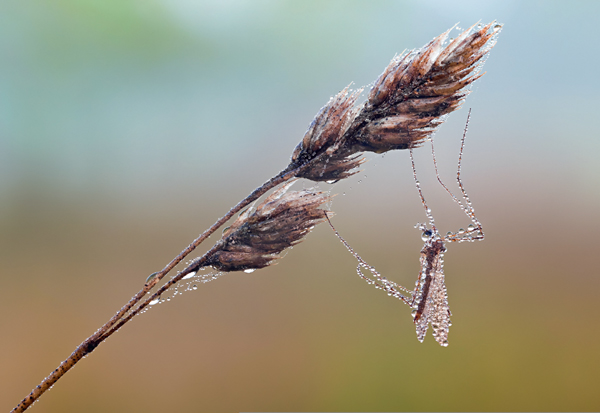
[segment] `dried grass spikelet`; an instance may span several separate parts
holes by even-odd
[[[313,160],[321,154],[321,161],[297,174],[296,176],[316,181],[335,181],[353,175],[360,164],[364,162],[360,155],[344,147],[342,139],[358,113],[358,109],[355,105],[356,101],[362,92],[362,88],[351,92],[346,88],[333,97],[329,101],[319,112],[313,120],[302,140],[293,151],[291,162],[299,166]]]
[[[292,155],[291,166],[311,165],[299,172],[296,176],[318,181],[333,181],[345,178],[357,172],[356,168],[362,163],[361,152],[368,151],[381,153],[396,149],[405,149],[417,147],[430,137],[444,120],[444,116],[459,108],[469,92],[468,86],[482,76],[480,72],[483,60],[495,43],[495,38],[502,26],[494,22],[474,30],[474,26],[464,31],[453,40],[445,44],[447,37],[452,29],[435,38],[423,48],[411,51],[395,57],[373,85],[365,103],[357,107],[356,102],[363,89],[349,93],[348,87],[331,99],[320,111]]]
[[[306,190],[286,192],[291,183],[276,191],[268,197],[255,209],[249,208],[240,214],[234,223],[224,231],[222,238],[216,246],[216,250],[204,264],[222,271],[235,271],[262,268],[272,264],[280,252],[300,242],[312,229],[316,225],[326,219],[327,211],[318,207],[330,200],[331,196],[324,192]]]
[[[448,44],[444,45],[450,30],[435,38],[424,47],[395,57],[373,85],[365,104],[350,130],[348,139],[354,142],[357,150],[381,153],[395,149],[404,149],[417,147],[434,132],[443,121],[443,116],[458,109],[470,91],[467,87],[483,75],[480,71],[482,60],[496,43],[494,39],[501,26],[493,22],[473,31],[474,26],[464,31]]]

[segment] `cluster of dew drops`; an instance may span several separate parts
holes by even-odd
[[[196,291],[198,288],[198,284],[203,284],[215,280],[223,275],[225,273],[209,268],[203,268],[196,272],[192,272],[183,277],[183,278],[170,289],[164,293],[164,297],[160,296],[151,301],[147,307],[140,311],[140,314],[145,312],[159,304],[169,302],[174,298],[190,291]],[[244,270],[248,273],[255,270]]]

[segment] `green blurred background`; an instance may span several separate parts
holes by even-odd
[[[3,0],[0,4],[0,366],[0,410],[7,412],[138,290],[149,273],[157,271],[236,202],[283,167],[318,109],[347,84],[366,85],[375,80],[396,52],[421,46],[459,21],[461,27],[496,19],[506,25],[465,107],[473,108],[462,174],[487,236],[484,243],[449,245],[445,267],[453,318],[449,348],[440,348],[429,333],[423,345],[417,341],[408,308],[356,277],[354,260],[324,224],[275,266],[251,274],[231,273],[156,308],[132,322],[69,372],[32,410],[39,412],[215,411],[600,410],[600,357],[598,239],[600,200],[600,143],[596,122],[599,93],[598,2],[486,1],[215,1],[168,0]],[[355,249],[389,278],[411,287],[418,273],[421,238],[413,225],[426,219],[412,181],[408,152],[370,156],[361,173],[332,187],[335,224]],[[421,182],[442,233],[468,225],[468,220],[435,182],[428,147],[416,152]],[[465,109],[453,114],[435,137],[442,175],[452,184],[465,114]]]

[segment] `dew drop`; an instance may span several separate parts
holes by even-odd
[[[253,269],[246,269],[245,268],[244,273],[249,273],[247,274],[252,273],[257,269],[252,268]]]
[[[477,228],[472,224],[470,224],[469,226],[468,224],[467,231],[471,232],[475,230]]]
[[[192,290],[197,290],[198,286],[197,288],[197,285],[194,284],[192,287]]]
[[[145,282],[147,284],[156,278],[156,277],[159,273],[160,272],[155,272],[153,273],[149,276],[147,278]]]
[[[428,240],[430,236],[425,232],[423,232],[421,236],[422,241],[426,241]]]
[[[186,275],[182,278],[184,280],[192,278],[196,275],[196,271],[194,271]]]
[[[493,32],[498,32],[502,27],[502,25],[500,24],[495,24],[497,25],[493,26]]]
[[[465,232],[464,228],[460,228],[458,231],[458,234],[464,234]]]
[[[154,300],[150,301],[149,305],[154,305],[159,303],[160,302],[160,298],[155,298]]]

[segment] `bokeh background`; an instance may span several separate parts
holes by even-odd
[[[435,137],[442,175],[452,184],[467,107],[473,108],[462,175],[486,234],[485,242],[449,245],[445,267],[453,318],[449,348],[440,348],[429,333],[423,345],[417,341],[408,308],[356,277],[354,260],[324,224],[274,266],[251,274],[231,273],[152,309],[107,341],[59,381],[31,410],[39,412],[289,411],[600,410],[600,356],[598,234],[600,223],[600,143],[596,119],[600,92],[597,21],[600,3],[589,1],[553,2],[531,1],[308,1],[76,0],[40,1],[2,0],[0,10],[0,410],[8,411],[139,289],[149,273],[157,271],[238,200],[283,168],[319,107],[351,81],[358,87],[373,82],[396,53],[419,47],[458,22],[460,27],[496,19],[505,26],[464,109],[453,114]],[[320,185],[338,195],[332,204],[337,228],[367,261],[389,278],[409,286],[416,280],[421,239],[413,225],[426,219],[412,180],[408,152],[369,157],[362,173],[334,186]],[[442,233],[470,223],[435,182],[429,148],[416,152],[420,180]]]

